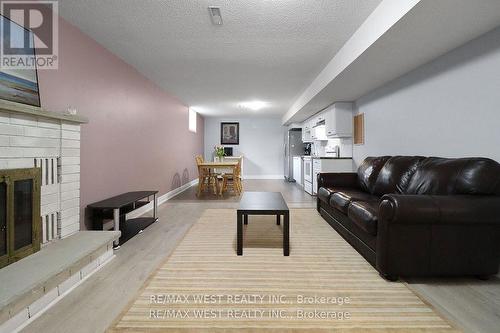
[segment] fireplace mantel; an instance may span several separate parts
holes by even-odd
[[[5,112],[12,113],[16,113],[28,115],[40,118],[46,118],[51,119],[60,120],[73,123],[80,124],[88,123],[88,119],[82,116],[78,115],[65,114],[60,112],[48,111],[38,107],[12,102],[4,100],[0,100],[0,111]]]

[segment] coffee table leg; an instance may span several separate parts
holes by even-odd
[[[237,213],[237,255],[241,256],[243,251],[243,226],[242,215],[241,213]]]
[[[248,214],[244,214],[244,224],[247,225],[248,223]]]
[[[278,214],[276,216],[276,224],[279,225],[280,225],[281,216],[282,215]]]
[[[289,256],[289,214],[288,212],[284,214],[284,219],[283,238],[283,244],[284,256]]]

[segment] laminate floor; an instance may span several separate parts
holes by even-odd
[[[134,298],[145,281],[158,266],[170,255],[192,224],[196,222],[206,209],[217,208],[237,208],[239,197],[226,195],[221,198],[205,192],[200,198],[195,197],[196,188],[192,187],[159,207],[159,222],[152,225],[141,234],[128,241],[116,253],[116,258],[78,287],[25,328],[22,332],[45,333],[63,333],[103,332]],[[466,332],[499,332],[500,322],[500,278],[497,276],[488,281],[481,281],[473,279],[447,280],[420,280],[410,281],[409,287],[443,313],[451,322]],[[290,208],[315,208],[315,199],[302,191],[296,184],[290,184],[280,180],[248,180],[243,183],[246,191],[281,191]]]

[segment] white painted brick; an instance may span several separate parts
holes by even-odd
[[[80,166],[78,165],[62,165],[61,168],[61,172],[64,176],[64,174],[68,174],[79,173],[80,171]]]
[[[67,218],[61,220],[61,228],[74,228],[74,225],[78,225],[79,227],[80,221],[80,216],[78,215],[77,215]]]
[[[62,165],[66,165],[64,166],[71,165],[79,165],[80,163],[80,157],[62,157],[61,160]]]
[[[69,219],[67,218],[73,217],[77,215],[79,215],[80,209],[79,207],[75,207],[70,209],[64,210],[61,211],[61,219],[64,220]]]
[[[0,134],[7,135],[23,135],[24,133],[24,127],[22,126],[13,125],[0,123]]]
[[[63,139],[76,140],[80,140],[80,132],[71,131],[65,130],[63,130],[62,133],[62,137]]]
[[[10,142],[11,146],[16,147],[34,147],[51,148],[60,146],[60,139],[44,138],[31,137],[19,136],[14,136],[10,138]]]
[[[80,156],[80,149],[76,148],[63,148],[62,151],[61,155],[64,157],[75,157]]]
[[[71,277],[64,281],[58,286],[58,290],[59,296],[63,295],[64,293],[76,284],[81,280],[81,275],[79,272],[75,274],[71,276]]]
[[[37,124],[39,127],[57,129],[61,130],[61,124],[59,120],[49,119],[43,119],[39,118],[38,120],[38,124]]]
[[[75,131],[80,132],[80,125],[78,125],[71,123],[67,123],[63,122],[61,125],[61,128],[64,130],[71,131]]]
[[[19,157],[23,157],[23,150],[17,148],[7,147],[0,147],[0,156],[4,158],[10,158],[8,157],[14,158]]]
[[[50,194],[42,195],[41,198],[41,205],[48,205],[53,204],[58,202],[58,194],[56,193],[54,194]]]
[[[3,332],[8,333],[16,331],[15,330],[29,319],[29,314],[28,309],[27,307],[22,309],[19,313],[15,314],[7,321],[1,325],[0,326],[0,332],[5,333]]]
[[[78,140],[71,140],[63,139],[62,142],[62,147],[65,148],[80,148],[80,141]]]
[[[33,166],[33,162],[31,159],[21,158],[17,158],[15,159],[10,159],[8,162],[8,167],[9,169],[26,168],[32,168]]]
[[[8,169],[8,160],[0,160],[0,169]]]
[[[61,190],[62,192],[66,192],[80,189],[80,183],[78,180],[77,182],[67,183],[65,183],[61,184]]]
[[[61,209],[64,210],[70,209],[75,207],[79,207],[80,202],[79,198],[74,198],[76,199],[66,200],[61,202]]]
[[[6,147],[10,146],[10,140],[9,136],[4,135],[0,135],[0,146],[2,146]]]
[[[98,268],[98,260],[96,259],[87,265],[82,268],[80,272],[81,272],[81,277],[82,279],[88,275],[89,275]]]
[[[27,157],[39,158],[42,157],[55,157],[59,155],[59,148],[33,148],[22,147],[18,148],[14,148],[22,152],[22,156]]]
[[[59,211],[59,207],[57,203],[52,203],[54,204],[42,205],[41,208],[41,216],[53,213]]]
[[[56,138],[59,139],[61,135],[61,131],[58,129],[47,128],[33,127],[25,127],[24,131],[24,135],[30,137],[52,138]]]
[[[58,193],[59,189],[59,185],[57,184],[51,184],[49,185],[45,185],[41,187],[41,192],[42,196],[45,195],[51,194]]]
[[[112,257],[114,253],[112,249],[112,248],[108,250],[99,257],[98,260],[99,265],[102,265],[104,263]]]
[[[31,304],[28,308],[30,317],[32,317],[37,313],[43,309],[51,302],[58,297],[58,291],[57,287],[47,292],[40,298]]]
[[[16,116],[11,116],[10,123],[13,124],[31,126],[38,126],[38,122],[36,118],[31,116],[21,115],[14,115]]]
[[[9,113],[1,112],[0,113],[0,122],[3,123],[10,123],[10,115]]]
[[[61,195],[61,200],[67,200],[77,198],[79,198],[80,194],[80,191],[78,190],[74,190],[72,191],[62,192]]]
[[[77,224],[73,224],[69,226],[65,227],[61,229],[61,237],[63,238],[71,235],[79,231],[80,229],[79,223]]]
[[[78,173],[76,174],[63,174],[62,177],[61,182],[64,183],[79,182],[80,180],[80,174]]]

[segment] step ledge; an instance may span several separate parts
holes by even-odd
[[[4,326],[13,320],[28,317],[32,317],[55,298],[59,297],[75,283],[79,283],[89,275],[102,266],[113,256],[113,241],[118,239],[121,233],[117,231],[81,231],[73,235],[43,247],[40,251],[6,267],[0,269],[0,323],[0,332]],[[32,313],[28,312],[30,307]]]

